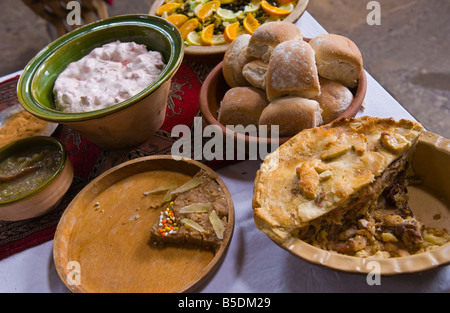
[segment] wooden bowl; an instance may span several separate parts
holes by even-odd
[[[443,228],[450,229],[450,203],[448,197],[450,193],[450,146],[450,140],[430,132],[424,132],[419,139],[412,163],[415,175],[421,179],[421,184],[408,187],[409,205],[415,216],[427,227]],[[445,265],[450,263],[450,242],[430,251],[405,257],[387,258],[362,258],[340,254],[334,252],[326,251],[308,244],[301,240],[294,238],[280,245],[280,246],[293,254],[314,264],[322,265],[340,271],[364,274],[375,273],[379,270],[379,274],[389,276],[400,274],[418,272]]]
[[[62,154],[62,158],[55,173],[49,178],[35,189],[14,199],[0,202],[0,220],[13,221],[23,220],[40,216],[48,212],[57,206],[62,198],[69,188],[73,179],[73,167],[66,153],[64,146],[56,139],[52,137],[37,136],[23,139],[16,141],[5,146],[0,151],[0,162],[16,152],[31,146],[55,146]]]
[[[225,52],[229,45],[227,43],[226,45],[212,46],[185,46],[185,56],[190,59],[197,60],[210,63],[221,58]],[[298,0],[297,4],[292,11],[284,20],[293,23],[297,21],[301,16],[306,9],[309,2],[309,0]],[[149,15],[155,15],[157,10],[164,2],[164,0],[155,0],[149,11]]]
[[[239,141],[245,141],[247,144],[256,142],[270,145],[274,141],[270,138],[250,136],[235,132],[226,127],[217,120],[218,112],[221,102],[225,94],[230,88],[226,82],[222,72],[223,62],[221,62],[212,70],[205,80],[201,88],[199,99],[199,106],[205,122],[210,125],[215,125],[221,129],[222,133],[228,136],[232,136]],[[354,95],[354,99],[348,108],[337,119],[354,117],[360,109],[364,100],[367,88],[367,81],[365,71],[363,70],[360,75],[357,88],[353,91]],[[281,137],[278,141],[279,145],[290,139],[292,137]]]
[[[231,197],[224,183],[214,171],[199,162],[188,159],[177,160],[170,156],[151,156],[137,159],[123,163],[109,170],[92,181],[74,198],[65,211],[59,223],[55,234],[53,250],[55,265],[60,278],[72,292],[184,292],[196,290],[210,277],[220,265],[226,253],[232,237],[234,226],[234,211]],[[153,189],[167,182],[175,182],[182,184],[202,169],[209,173],[220,185],[228,204],[229,216],[222,244],[215,253],[204,249],[187,248],[179,246],[166,246],[162,248],[154,245],[150,238],[150,233],[154,223],[159,219],[160,211],[156,205],[154,197],[143,196],[143,192]],[[73,276],[77,270],[79,281]]]

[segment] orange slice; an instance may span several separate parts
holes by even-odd
[[[202,44],[202,45],[206,45],[208,46],[213,44],[212,39],[214,31],[214,24],[210,24],[202,30],[200,37]]]
[[[211,16],[212,16],[213,12],[217,10],[220,6],[220,1],[215,0],[206,3],[203,5],[201,7],[198,11],[197,14],[198,19],[203,23],[204,22]]]
[[[279,17],[284,17],[288,15],[293,11],[291,10],[287,10],[270,5],[267,1],[263,0],[261,2],[261,6],[264,11],[268,14],[272,16]]]
[[[180,28],[188,19],[189,18],[185,15],[181,14],[175,14],[168,16],[166,19],[170,22],[174,24],[177,28]]]
[[[245,29],[249,34],[253,34],[253,33],[260,25],[260,24],[256,18],[255,19],[251,13],[249,13],[244,19],[243,24]]]
[[[230,24],[228,24],[225,28],[224,32],[224,36],[225,40],[229,43],[233,42],[236,38],[239,27],[239,23],[237,20],[237,22]]]
[[[197,18],[193,18],[188,20],[179,28],[179,30],[182,36],[183,40],[186,40],[187,35],[192,31],[194,31],[199,25],[200,24]]]
[[[161,6],[157,9],[156,13],[158,16],[162,16],[165,13],[169,14],[175,12],[176,9],[181,6],[181,3],[168,3]]]

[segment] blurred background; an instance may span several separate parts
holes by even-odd
[[[381,25],[368,25],[366,19],[370,11],[366,7],[370,0],[310,0],[307,10],[328,32],[347,36],[357,44],[363,55],[365,69],[428,130],[450,138],[450,24],[448,20],[450,13],[450,0],[379,0],[381,8]],[[0,39],[0,77],[22,69],[34,55],[58,36],[57,30],[33,11],[25,3],[39,2],[39,0],[20,1],[16,0],[0,0]],[[109,16],[134,13],[148,13],[153,0],[114,0],[112,4],[106,6]]]

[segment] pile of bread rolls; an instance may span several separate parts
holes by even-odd
[[[217,120],[224,125],[268,125],[279,125],[279,137],[293,136],[304,129],[315,127],[334,120],[344,112],[353,100],[353,95],[349,88],[356,88],[363,66],[362,56],[357,46],[348,38],[333,34],[323,34],[311,39],[309,43],[305,41],[299,28],[291,22],[267,22],[255,30],[252,35],[241,35],[230,45],[225,54],[223,62],[223,76],[230,87],[221,102]]]

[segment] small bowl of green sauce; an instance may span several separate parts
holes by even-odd
[[[14,221],[37,217],[46,213],[57,206],[62,198],[69,188],[73,179],[73,168],[64,147],[55,137],[37,136],[19,140],[3,147],[0,151],[0,220]]]

